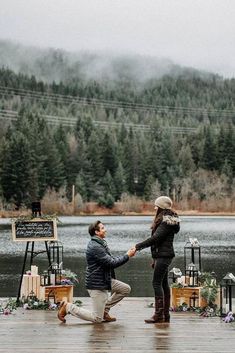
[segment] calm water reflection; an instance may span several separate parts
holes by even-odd
[[[234,241],[235,227],[235,217],[196,217],[181,217],[182,220],[180,233],[176,235],[175,240],[176,257],[171,265],[183,269],[183,251],[184,245],[190,237],[197,238],[201,244],[202,250],[202,265],[204,271],[215,271],[219,279],[229,271],[235,273],[235,245]],[[97,217],[61,217],[62,225],[59,225],[58,232],[58,238],[63,242],[64,248],[64,268],[68,268],[79,274],[80,284],[75,289],[75,296],[86,296],[87,293],[84,287],[85,255],[84,254],[89,237],[87,231],[88,225],[97,219]],[[10,220],[0,218],[0,296],[15,296],[17,293],[25,249],[26,243],[13,243],[11,235]],[[117,216],[107,217],[100,217],[106,225],[108,230],[107,239],[113,254],[121,254],[136,243],[149,236],[152,217],[144,216],[121,217]],[[151,283],[152,271],[150,267],[151,258],[149,249],[146,249],[133,258],[125,265],[116,270],[118,278],[130,284],[132,288],[131,296],[152,296],[153,294]],[[45,253],[35,257],[35,264],[39,266],[40,271],[47,269],[48,264]],[[44,249],[44,243],[39,242],[35,244],[35,250]]]

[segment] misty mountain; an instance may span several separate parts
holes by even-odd
[[[158,79],[165,75],[174,77],[185,74],[189,74],[200,78],[211,76],[207,73],[190,68],[185,68],[178,65],[167,59],[161,59],[152,57],[115,55],[110,53],[92,53],[86,52],[72,53],[59,49],[48,48],[47,50],[34,47],[25,46],[7,41],[0,40],[0,67],[6,67],[18,73],[22,73],[28,75],[33,75],[39,80],[46,82],[69,82],[76,78],[80,78],[84,81],[93,80],[100,82],[105,82],[128,81],[137,85],[153,79]]]
[[[0,47],[0,200],[9,205],[29,205],[33,199],[42,199],[51,189],[70,196],[73,184],[84,201],[97,201],[101,205],[110,207],[125,194],[136,195],[149,201],[156,192],[166,193],[187,205],[192,201],[191,207],[196,207],[209,200],[215,211],[218,203],[223,210],[234,209],[235,161],[235,79],[224,79],[220,76],[180,67],[167,60],[139,57],[118,57],[101,54],[81,53],[74,54],[55,49],[41,50],[1,41]]]

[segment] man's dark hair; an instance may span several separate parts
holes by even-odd
[[[98,220],[96,222],[91,224],[88,229],[90,235],[93,236],[94,236],[96,231],[99,231],[99,226],[102,222]]]

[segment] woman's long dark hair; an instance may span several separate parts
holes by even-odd
[[[164,215],[177,215],[177,214],[174,210],[170,209],[161,209],[159,206],[158,208],[152,224],[151,226],[152,232],[152,234],[155,233],[156,230],[159,225],[162,221]]]
[[[157,226],[161,223],[162,219],[162,215],[161,214],[164,210],[159,207],[158,208],[152,224],[151,227],[152,231],[152,235],[156,230]]]

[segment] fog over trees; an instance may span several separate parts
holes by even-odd
[[[161,193],[169,194],[182,208],[196,208],[203,204],[209,209],[222,210],[234,210],[235,194],[235,111],[234,107],[235,79],[224,79],[217,75],[180,67],[169,62],[157,61],[140,57],[126,57],[110,58],[83,53],[74,55],[56,50],[41,51],[37,49],[20,47],[7,42],[1,42],[0,70],[0,198],[3,206],[15,205],[18,207],[29,206],[32,200],[42,199],[52,191],[70,201],[73,184],[81,202],[94,201],[111,208],[115,201],[124,200],[127,195],[134,195],[144,200],[150,200]]]

